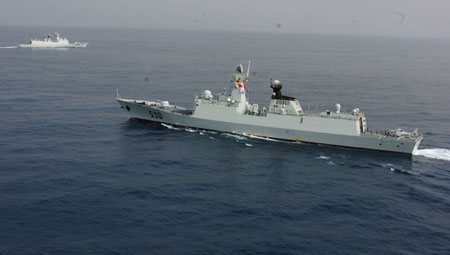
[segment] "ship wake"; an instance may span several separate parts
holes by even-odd
[[[230,137],[240,140],[248,140],[248,138],[244,136],[242,136],[239,134],[223,133],[222,132],[222,136]]]
[[[0,46],[0,49],[11,49],[18,48],[18,46]]]
[[[414,155],[419,156],[436,159],[450,161],[450,151],[449,149],[437,148],[433,148],[429,149],[420,149],[415,152]]]
[[[176,130],[181,130],[181,128],[177,128],[171,125],[165,124],[166,123],[161,123],[161,125],[169,129]]]

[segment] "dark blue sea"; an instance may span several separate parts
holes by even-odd
[[[0,254],[373,254],[450,254],[450,39],[392,38],[271,33],[55,28],[71,41],[89,41],[88,48],[63,50],[21,49],[13,46],[53,32],[54,27],[0,27]],[[123,98],[166,100],[173,104],[193,107],[193,95],[207,89],[218,92],[229,86],[230,76],[238,63],[246,64],[251,59],[250,102],[268,106],[270,95],[269,78],[282,80],[284,94],[299,98],[304,109],[333,109],[338,102],[346,112],[358,106],[366,115],[370,128],[420,130],[425,136],[416,156],[335,147],[267,141],[218,133],[191,132],[167,128],[158,124],[130,119],[115,101],[117,88]]]

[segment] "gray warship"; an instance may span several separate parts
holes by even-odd
[[[257,104],[249,104],[248,99],[248,91],[247,84],[249,80],[250,60],[245,73],[242,65],[238,65],[231,81],[231,90],[220,93],[214,94],[209,90],[195,96],[194,101],[195,107],[191,109],[171,104],[167,101],[151,101],[131,99],[122,99],[117,91],[117,100],[121,107],[133,118],[205,130],[211,130],[245,135],[256,138],[266,138],[318,144],[383,151],[412,154],[416,151],[423,137],[417,129],[412,132],[407,132],[399,128],[391,130],[374,131],[368,128],[365,116],[357,107],[350,112],[341,111],[341,105],[336,103],[336,109],[332,111],[328,110],[322,111],[304,111],[298,99],[281,94],[282,85],[279,80],[271,80],[270,85],[272,92],[269,108],[261,107]]]

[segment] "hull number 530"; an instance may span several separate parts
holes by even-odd
[[[149,112],[151,118],[159,119],[163,119],[162,114],[160,112],[150,111]]]

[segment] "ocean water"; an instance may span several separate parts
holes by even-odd
[[[88,48],[60,50],[18,49],[15,45],[51,32],[56,28],[0,27],[0,254],[448,254],[450,247],[450,60],[450,40],[405,38],[394,38],[219,32],[57,28],[72,41],[89,41]],[[362,150],[261,140],[241,136],[179,128],[130,119],[115,101],[116,89],[126,98],[167,100],[174,104],[192,107],[194,94],[207,89],[218,92],[229,85],[230,75],[239,63],[252,60],[249,100],[267,107],[271,92],[269,85],[270,78],[282,80],[284,94],[299,98],[305,109],[333,109],[336,102],[348,111],[357,106],[366,114],[370,128],[419,128],[425,137],[417,154],[413,156]]]

